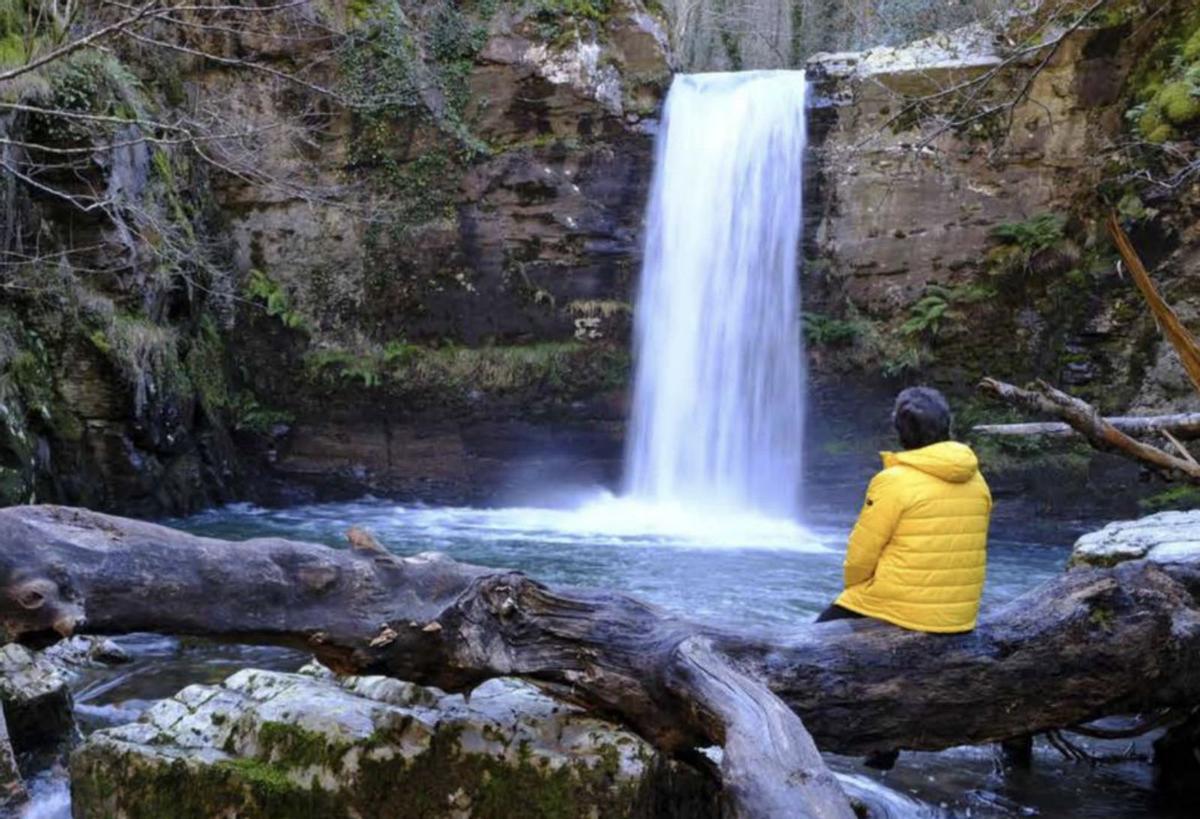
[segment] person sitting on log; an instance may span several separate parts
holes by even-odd
[[[917,387],[902,390],[895,403],[892,419],[904,451],[882,453],[884,469],[875,475],[868,488],[865,502],[849,540],[844,566],[844,590],[816,621],[868,617],[916,631],[943,633],[970,632],[976,624],[985,577],[987,539],[992,502],[988,486],[980,472],[977,457],[968,446],[950,440],[951,414],[946,398],[936,389]]]
[[[985,577],[987,537],[992,506],[990,490],[979,470],[978,458],[968,446],[950,440],[951,414],[947,400],[938,390],[922,387],[904,389],[897,397],[892,419],[904,451],[882,453],[884,469],[871,480],[862,509],[850,537],[844,565],[844,590],[834,603],[819,615],[816,622],[871,617],[911,630],[940,633],[970,632],[976,624]],[[865,765],[884,770],[892,769],[899,755],[897,749],[868,755]]]

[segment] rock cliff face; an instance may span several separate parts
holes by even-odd
[[[805,273],[807,334],[819,392],[838,393],[850,379],[869,384],[935,383],[956,395],[961,430],[984,420],[1009,420],[1008,413],[974,397],[974,384],[985,374],[1019,382],[1038,376],[1071,389],[1108,411],[1194,409],[1198,400],[1131,283],[1120,273],[1101,221],[1116,207],[1168,298],[1188,323],[1197,315],[1195,197],[1183,185],[1172,190],[1144,180],[1163,175],[1163,155],[1194,156],[1195,124],[1179,127],[1165,149],[1149,146],[1139,128],[1173,73],[1186,71],[1188,43],[1199,21],[1186,3],[1165,3],[1147,23],[1138,2],[1116,2],[1077,28],[1068,14],[1029,33],[1030,21],[1016,17],[1004,33],[973,26],[899,48],[817,56],[809,64],[817,99],[811,119],[814,144],[809,185]],[[1096,487],[1095,461],[1084,451],[1042,453],[1034,441],[1005,445],[982,441],[986,462],[1006,480],[1021,463],[1076,477],[1067,482]],[[1131,498],[1136,469],[1105,470],[1110,486]],[[1021,493],[1038,483],[1028,472],[1006,488]]]
[[[604,420],[619,416],[628,358],[625,339],[658,104],[670,75],[664,25],[639,2],[392,3],[303,4],[228,25],[204,26],[201,18],[152,25],[148,34],[170,48],[117,39],[110,55],[67,60],[6,91],[24,104],[72,106],[102,119],[66,129],[51,116],[15,113],[0,117],[4,134],[95,153],[77,163],[93,188],[112,193],[105,206],[84,216],[51,194],[6,176],[4,194],[15,216],[4,227],[5,260],[4,283],[15,299],[0,308],[0,500],[54,499],[142,514],[177,512],[236,496],[273,494],[262,470],[286,483],[470,496],[489,481],[489,467],[531,441],[558,452],[562,438],[617,450]],[[140,141],[154,122],[177,122],[231,138],[181,147]],[[7,159],[34,168],[41,155],[5,146]],[[101,118],[137,120],[121,131]]]

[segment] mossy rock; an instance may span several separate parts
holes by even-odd
[[[1160,92],[1157,98],[1158,103],[1166,120],[1175,125],[1186,125],[1200,118],[1200,98],[1197,94],[1194,86],[1186,81],[1178,81],[1165,86]]]
[[[118,816],[177,819],[231,814],[248,819],[308,817],[448,817],[568,819],[578,816],[633,817],[716,817],[716,801],[710,786],[697,772],[662,757],[637,736],[550,700],[525,684],[495,680],[474,691],[470,701],[388,678],[347,678],[339,681],[315,666],[299,675],[245,669],[218,686],[192,686],[154,706],[138,723],[96,732],[71,758],[75,817]]]

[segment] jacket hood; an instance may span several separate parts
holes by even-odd
[[[884,452],[882,456],[885,467],[905,465],[952,483],[963,483],[969,480],[978,472],[979,464],[977,457],[970,447],[957,442],[945,441],[918,449],[899,452]]]

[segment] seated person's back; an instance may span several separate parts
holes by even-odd
[[[987,535],[992,502],[988,486],[979,471],[976,455],[966,445],[949,440],[950,410],[939,392],[925,388],[912,388],[899,395],[893,417],[905,451],[883,454],[884,468],[870,482],[864,506],[850,538],[844,568],[845,589],[835,603],[842,610],[886,621],[909,629],[932,632],[963,632],[975,628],[985,576]]]

